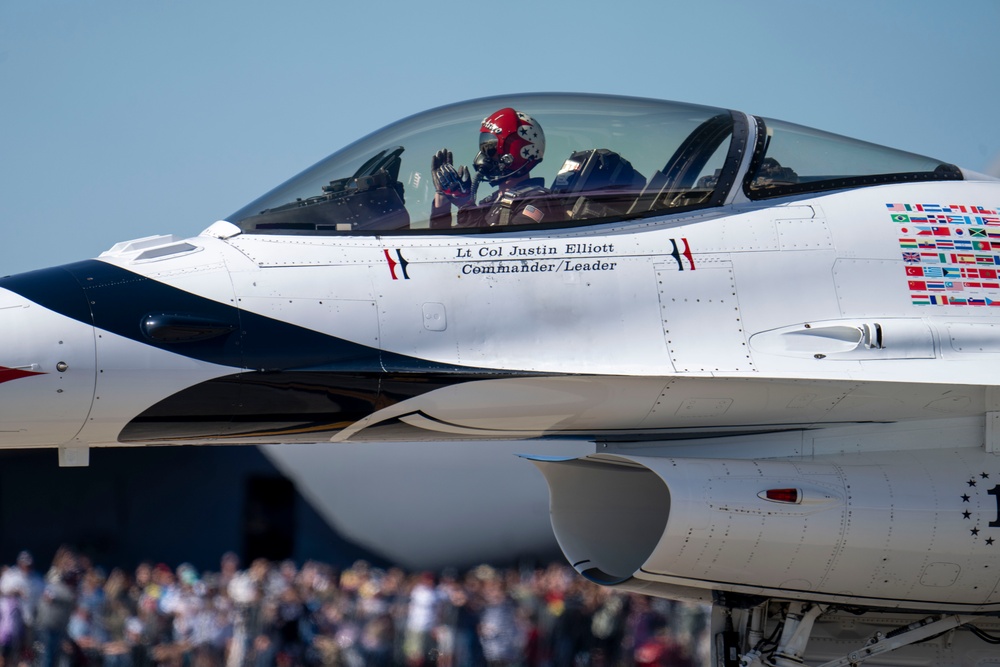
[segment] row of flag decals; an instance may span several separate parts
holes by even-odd
[[[974,205],[886,203],[886,208],[892,220],[898,227],[898,236],[911,302],[915,305],[972,306],[1000,306],[1000,208]]]

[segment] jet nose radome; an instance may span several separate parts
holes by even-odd
[[[54,312],[5,287],[32,281],[31,273],[0,279],[0,448],[64,445],[71,442],[86,422],[93,401],[95,382],[95,336],[93,327]],[[78,285],[62,283],[62,298],[80,300],[85,308],[84,294]]]

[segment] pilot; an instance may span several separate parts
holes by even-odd
[[[542,161],[545,145],[545,135],[539,123],[526,114],[508,107],[496,111],[482,121],[479,138],[479,151],[473,163],[476,174],[474,182],[466,166],[455,167],[451,150],[441,149],[432,157],[432,175],[436,193],[433,202],[430,220],[431,228],[450,228],[452,223],[451,205],[457,206],[457,227],[473,227],[536,224],[554,216],[543,201],[548,192],[542,178],[531,178],[530,171]],[[476,189],[483,179],[498,189],[476,204]]]

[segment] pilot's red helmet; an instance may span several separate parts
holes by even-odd
[[[509,107],[498,110],[482,121],[479,145],[481,149],[474,162],[475,169],[493,185],[508,178],[528,172],[543,159],[545,144],[545,137],[540,124],[528,115]]]

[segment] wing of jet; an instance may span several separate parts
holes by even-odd
[[[593,453],[577,458],[531,457],[549,483],[552,527],[567,558],[585,578],[620,589],[712,603],[719,665],[997,664],[994,616],[1000,612],[1000,406],[1000,181],[923,156],[731,110],[645,99],[542,93],[475,100],[415,115],[356,141],[192,238],[157,236],[120,243],[93,260],[0,278],[0,447],[57,447],[63,465],[86,465],[89,447],[231,443],[483,441],[580,438],[594,442]]]

